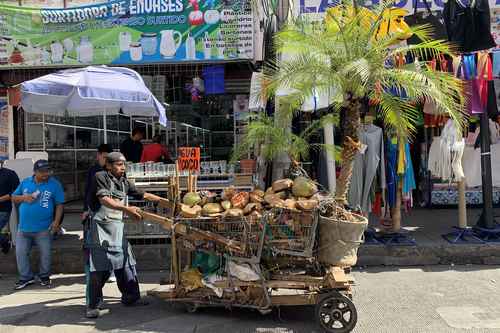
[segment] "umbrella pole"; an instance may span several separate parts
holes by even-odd
[[[104,107],[103,116],[103,120],[104,124],[103,122],[104,136],[104,143],[106,144],[108,143],[107,136],[107,123],[106,110]]]

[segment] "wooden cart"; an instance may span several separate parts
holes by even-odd
[[[261,223],[257,224],[243,219],[225,221],[210,219],[171,219],[144,212],[144,217],[161,224],[172,232],[171,244],[172,264],[171,276],[168,283],[148,293],[153,296],[172,303],[184,304],[188,312],[195,312],[199,307],[252,308],[264,314],[271,312],[273,308],[285,306],[314,305],[316,319],[320,327],[326,332],[351,332],[355,326],[357,321],[357,312],[352,300],[352,288],[355,282],[350,275],[350,270],[338,267],[319,270],[317,274],[297,273],[289,273],[279,270],[273,273],[262,273],[260,257],[271,249],[266,248],[264,240],[269,229]],[[223,268],[224,273],[214,281],[201,280],[201,275],[196,283],[186,278],[181,268],[191,266],[194,252],[206,245],[210,246],[208,250],[223,254],[224,261]],[[259,278],[244,281],[234,276],[227,264],[232,263],[250,268]],[[314,263],[314,258],[297,256],[298,260]]]

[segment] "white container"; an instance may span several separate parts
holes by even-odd
[[[63,47],[61,43],[57,41],[53,41],[50,46],[51,54],[51,62],[54,63],[61,63],[63,59]]]
[[[132,61],[137,61],[135,62],[141,61],[143,56],[142,53],[142,48],[141,43],[134,42],[136,43],[130,43],[129,45],[130,57]]]
[[[44,47],[42,47],[41,52],[42,57],[41,59],[41,63],[44,64],[49,64],[51,60],[51,55],[48,50]]]
[[[211,59],[212,50],[211,46],[211,42],[207,31],[205,34],[203,40],[203,47],[204,59]]]
[[[218,59],[224,59],[225,42],[221,33],[219,29],[217,36],[217,44],[216,42],[217,50],[217,55]]]
[[[63,45],[66,52],[70,52],[72,51],[74,47],[74,43],[72,39],[68,38],[67,38],[63,40]]]
[[[189,32],[185,45],[186,49],[186,53],[185,58],[189,60],[193,60],[196,59],[196,44],[195,39]]]
[[[93,46],[89,39],[90,38],[86,36],[82,36],[80,40],[80,44],[77,48],[77,57],[79,62],[82,63],[89,64],[87,63],[92,63],[93,59]]]
[[[119,43],[120,51],[123,52],[129,51],[130,47],[130,42],[131,44],[132,38],[130,32],[126,31],[124,31],[119,33]]]
[[[162,30],[161,32],[160,53],[164,58],[171,58],[175,57],[177,50],[181,44],[182,40],[182,35],[179,31],[173,30]],[[178,40],[176,42],[175,37],[178,36]]]

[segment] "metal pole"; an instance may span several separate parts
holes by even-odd
[[[489,120],[487,112],[480,113],[481,156],[482,185],[483,207],[483,211],[478,224],[479,227],[491,229],[495,228],[495,222],[493,216],[493,198],[492,179],[491,160],[490,141]]]

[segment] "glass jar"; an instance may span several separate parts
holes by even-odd
[[[144,55],[146,55],[150,56],[156,54],[158,41],[157,43],[157,33],[143,33],[142,32],[140,41],[142,45],[142,50]]]

